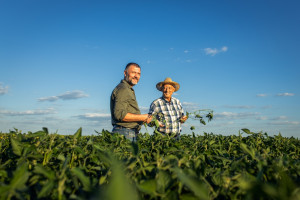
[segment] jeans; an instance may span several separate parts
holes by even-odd
[[[132,129],[119,126],[115,126],[112,130],[112,133],[117,133],[121,135],[124,135],[126,139],[131,140],[129,141],[136,142],[137,140],[137,135],[139,131],[136,129]]]

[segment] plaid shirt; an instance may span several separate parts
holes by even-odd
[[[181,130],[181,126],[180,119],[184,114],[184,111],[181,104],[179,100],[173,97],[172,97],[170,102],[169,102],[162,97],[159,98],[153,101],[150,107],[149,114],[154,115],[152,116],[157,116],[158,113],[163,113],[164,117],[164,119],[157,119],[165,126],[163,127],[159,127],[158,130],[160,132],[169,134],[170,133],[175,133],[179,134]]]

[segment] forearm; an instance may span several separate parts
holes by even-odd
[[[148,114],[137,114],[127,113],[123,119],[122,121],[127,122],[138,122],[142,121],[143,122],[147,120],[148,116]]]

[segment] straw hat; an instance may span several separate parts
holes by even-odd
[[[167,78],[162,82],[160,82],[156,84],[156,88],[160,91],[164,90],[163,89],[163,86],[166,84],[170,84],[175,88],[175,92],[179,90],[180,86],[177,82],[172,81],[172,79],[168,77],[169,78]]]

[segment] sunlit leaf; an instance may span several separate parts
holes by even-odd
[[[19,141],[11,137],[10,139],[12,147],[13,153],[16,155],[21,156],[22,152],[22,147]]]
[[[28,138],[33,137],[41,137],[46,135],[47,133],[43,131],[37,131],[37,132],[30,134],[29,133],[27,137],[30,137]]]
[[[253,134],[249,129],[243,128],[245,129],[240,129],[247,134]]]
[[[81,137],[82,133],[82,128],[80,127],[76,132],[74,135],[74,139],[78,139],[77,140]]]
[[[140,191],[145,192],[145,193],[150,195],[155,196],[156,192],[156,180],[152,179],[151,180],[147,180],[142,182],[143,183],[138,184],[137,186]]]

